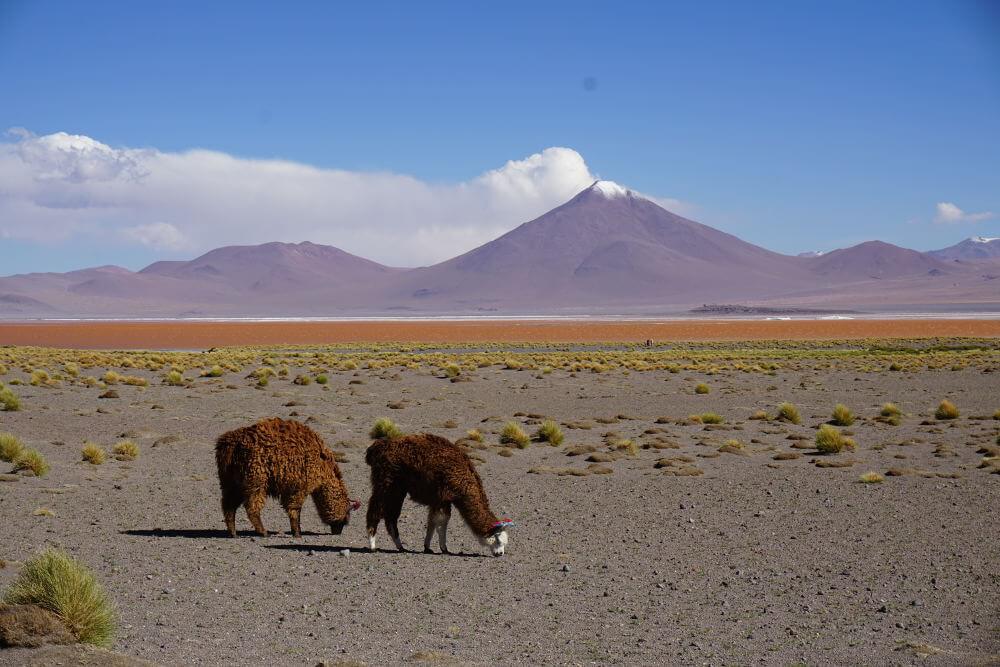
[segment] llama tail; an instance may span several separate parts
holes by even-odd
[[[225,436],[220,436],[216,443],[216,450],[215,448],[217,466],[220,478],[223,476],[224,472],[231,468],[235,448],[234,444],[228,440]]]

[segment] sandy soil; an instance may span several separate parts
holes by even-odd
[[[852,320],[692,320],[661,321],[511,321],[493,320],[471,321],[438,321],[266,322],[0,322],[0,345],[29,345],[69,348],[112,349],[203,349],[216,346],[322,344],[353,342],[585,342],[589,341],[622,342],[694,340],[801,340],[856,339],[879,337],[1000,337],[1000,319]]]
[[[978,468],[980,448],[995,443],[999,421],[972,418],[1000,409],[997,375],[977,369],[907,373],[808,372],[691,374],[659,372],[543,375],[494,367],[478,370],[468,382],[454,383],[417,370],[331,373],[328,389],[276,380],[267,389],[254,389],[240,376],[196,380],[194,387],[116,387],[119,399],[99,399],[100,389],[19,387],[25,410],[0,414],[0,430],[14,432],[47,456],[53,468],[46,478],[4,476],[0,482],[1,588],[15,576],[21,562],[45,545],[60,545],[92,566],[119,605],[122,626],[115,650],[165,664],[396,664],[406,661],[448,664],[898,664],[945,665],[997,664],[1000,654],[997,512],[1000,507],[1000,476]],[[265,525],[281,533],[264,539],[251,537],[245,515],[239,515],[240,539],[224,538],[213,459],[212,439],[224,431],[270,414],[306,420],[349,460],[342,465],[351,494],[367,502],[366,431],[378,416],[391,416],[405,431],[429,430],[455,439],[477,426],[487,435],[480,469],[496,512],[517,520],[507,557],[488,558],[456,517],[449,533],[453,556],[366,551],[361,516],[338,538],[325,533],[311,506],[303,512],[303,539],[290,538],[285,516],[273,500],[265,510]],[[605,433],[660,447],[606,463],[612,473],[575,476],[528,472],[539,467],[586,469],[585,456],[567,456],[567,447],[588,444],[605,453]],[[562,448],[538,443],[503,457],[495,445],[503,420],[516,419],[532,432],[538,419],[518,413],[546,415],[569,425]],[[836,402],[848,403],[862,418],[852,428],[858,451],[820,458],[806,448]],[[143,448],[139,460],[91,465],[79,459],[84,439],[110,446],[125,434]],[[787,400],[799,405],[803,425],[747,420],[753,412]],[[421,548],[425,512],[407,502],[400,527],[407,547]],[[727,417],[721,428],[660,419],[708,411]],[[928,414],[947,395],[963,410],[959,420],[935,423]],[[892,400],[907,414],[897,427],[871,420],[882,402]],[[858,483],[860,473],[894,468],[907,473],[875,485]],[[743,442],[746,454],[718,452],[730,438]],[[663,474],[689,466],[703,471],[699,477]],[[653,466],[663,457],[687,457],[661,470]],[[699,380],[712,387],[706,396],[692,391]],[[778,452],[800,453],[799,459],[773,460]],[[818,467],[817,463],[852,462],[848,468]]]

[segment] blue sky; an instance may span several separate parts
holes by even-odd
[[[394,184],[363,201],[344,204],[357,218],[300,226],[291,219],[251,220],[244,235],[232,223],[211,234],[196,234],[226,215],[226,200],[205,202],[201,211],[153,203],[107,204],[108,191],[89,190],[82,205],[64,203],[79,182],[60,172],[62,190],[17,194],[0,182],[0,274],[35,269],[60,270],[107,262],[136,268],[158,257],[189,257],[211,245],[274,239],[323,241],[391,263],[407,263],[406,253],[387,251],[420,234],[427,246],[410,263],[433,262],[436,246],[447,257],[515,224],[564,193],[563,181],[522,206],[503,199],[484,214],[457,194],[454,187],[551,147],[570,147],[584,159],[589,172],[661,198],[677,199],[683,214],[780,252],[836,248],[876,237],[925,251],[974,234],[1000,237],[1000,192],[1000,6],[987,1],[921,2],[622,3],[572,2],[526,3],[85,3],[0,1],[0,129],[25,128],[36,138],[59,132],[88,137],[113,149],[145,149],[170,156],[201,148],[254,162],[276,159],[331,170],[412,176],[432,192],[445,191],[448,211],[413,206],[419,220],[379,219],[378,201],[395,197]],[[933,222],[943,201],[959,207],[967,216]],[[185,199],[183,184],[172,185],[171,197]],[[29,135],[7,136],[8,150]],[[38,171],[23,175],[26,183],[39,180]],[[32,201],[2,205],[16,195]],[[245,188],[267,188],[266,177]]]

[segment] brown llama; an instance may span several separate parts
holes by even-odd
[[[437,531],[441,553],[448,553],[446,539],[452,504],[456,506],[468,526],[484,546],[489,546],[494,556],[503,556],[508,540],[508,528],[514,524],[508,519],[500,519],[491,511],[480,477],[469,458],[461,448],[444,438],[427,433],[376,440],[366,451],[366,462],[371,468],[372,493],[367,514],[367,527],[370,551],[375,549],[375,535],[379,522],[384,519],[387,531],[400,551],[404,550],[397,524],[403,502],[407,494],[416,502],[428,506],[428,513],[424,551],[430,553],[432,534]]]
[[[257,533],[262,536],[268,535],[260,516],[267,496],[278,497],[288,515],[293,536],[300,537],[300,512],[305,499],[311,495],[322,520],[329,525],[333,534],[339,535],[348,523],[351,510],[360,507],[360,503],[350,500],[332,451],[326,448],[321,437],[308,427],[296,421],[272,418],[224,433],[217,439],[216,456],[225,522],[230,536],[236,538],[235,515],[240,504],[245,505],[247,515]]]

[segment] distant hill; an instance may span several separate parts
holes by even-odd
[[[685,311],[705,303],[738,303],[762,313],[775,308],[807,313],[809,309],[938,305],[942,307],[1000,307],[1000,240],[977,237],[939,251],[922,253],[875,240],[827,253],[806,253],[796,257],[775,253],[668,211],[641,194],[609,181],[597,181],[566,203],[473,250],[433,266],[410,269],[391,268],[332,247],[306,242],[220,247],[189,261],[158,261],[137,272],[111,265],[63,273],[33,273],[0,278],[0,317],[248,317],[429,314],[652,314]]]
[[[947,248],[928,252],[928,255],[941,260],[964,260],[971,261],[1000,259],[1000,237],[991,237],[974,236]]]

